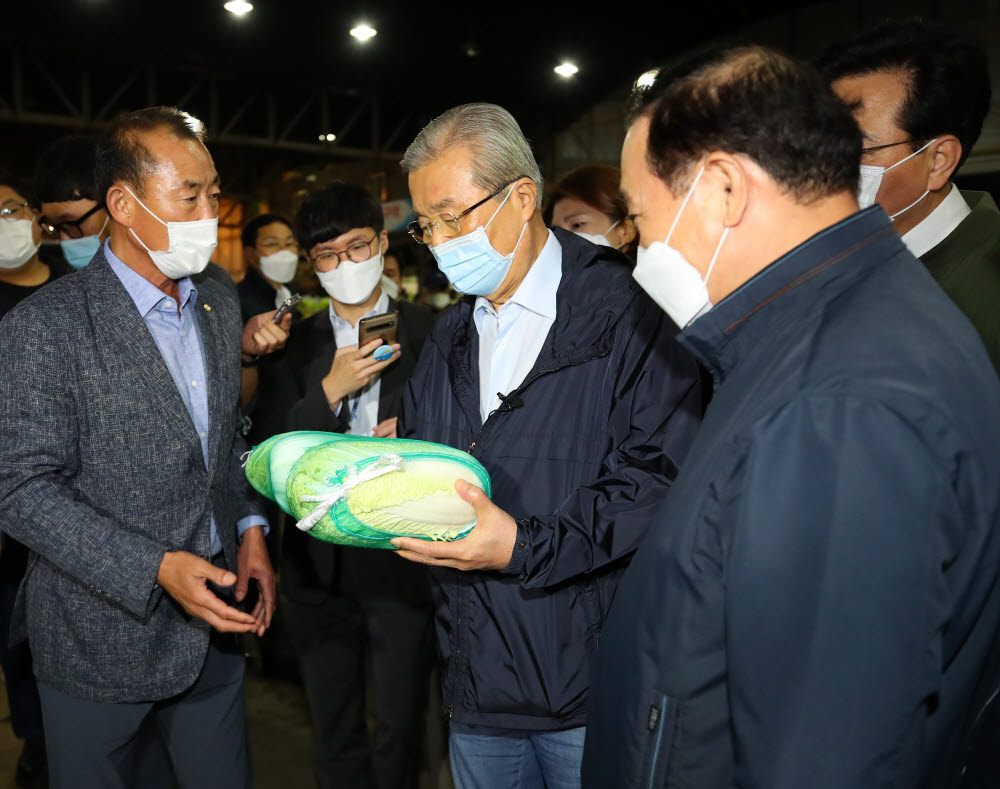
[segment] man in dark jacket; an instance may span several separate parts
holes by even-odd
[[[596,661],[584,764],[584,786],[788,789],[947,786],[959,774],[968,732],[993,690],[983,685],[1000,616],[1000,408],[1000,387],[975,330],[905,247],[881,207],[859,211],[855,197],[860,136],[849,112],[813,70],[764,48],[715,52],[661,73],[640,104],[622,151],[623,183],[643,244],[634,276],[683,329],[680,339],[713,373],[717,386],[702,427],[673,488],[619,590]]]
[[[620,254],[559,230],[548,231],[540,215],[542,180],[526,140],[511,115],[496,105],[476,104],[454,108],[428,124],[404,156],[416,218],[410,233],[428,246],[456,289],[470,295],[441,315],[403,398],[403,435],[466,449],[483,463],[492,477],[493,502],[477,489],[458,483],[459,492],[476,507],[479,522],[468,537],[450,544],[399,539],[400,555],[432,566],[439,649],[444,661],[443,696],[449,718],[452,768],[457,787],[574,787],[579,783],[590,661],[622,572],[677,471],[700,421],[701,401],[696,364],[674,341],[675,327],[631,281],[629,265]]]
[[[429,581],[425,568],[400,561],[392,552],[330,545],[310,537],[289,523],[284,531],[281,576],[314,728],[317,782],[322,789],[337,787],[416,789],[430,669],[433,654]],[[284,357],[288,410],[284,414],[286,430],[320,430],[366,436],[394,436],[403,388],[413,370],[433,322],[432,312],[423,306],[393,300],[379,287],[388,240],[380,203],[361,186],[335,182],[307,197],[296,219],[296,233],[331,301],[329,307],[296,326]],[[359,324],[363,317],[398,312],[398,333],[394,354],[382,362],[373,357],[377,340],[358,347]],[[369,749],[365,710],[365,655],[371,658],[376,726],[374,741]]]
[[[992,196],[986,192],[960,191],[952,181],[971,153],[990,105],[991,92],[988,57],[982,47],[947,30],[917,22],[883,24],[851,42],[832,47],[820,64],[835,92],[849,104],[863,133],[861,207],[878,202],[890,215],[907,248],[925,264],[934,278],[977,328],[996,369],[1000,372],[1000,213]]]

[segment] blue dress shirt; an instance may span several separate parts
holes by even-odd
[[[546,243],[511,299],[497,310],[486,297],[477,297],[474,310],[474,320],[479,336],[480,409],[483,422],[500,404],[498,393],[508,394],[522,383],[534,364],[556,317],[556,296],[562,273],[562,249],[554,234],[549,230]]]
[[[188,277],[178,281],[180,313],[174,300],[124,263],[111,251],[109,242],[105,242],[104,253],[111,266],[135,304],[159,350],[198,433],[206,466],[208,465],[208,436],[210,431],[203,341],[195,309],[197,290]],[[266,519],[257,514],[239,520],[237,527],[240,539],[246,530],[254,526],[267,526]],[[211,522],[211,551],[213,557],[223,550],[213,515]]]

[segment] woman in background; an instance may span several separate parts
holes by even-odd
[[[620,193],[620,171],[615,167],[604,165],[583,165],[569,172],[560,179],[550,193],[543,217],[548,226],[562,228],[596,243],[619,249],[634,263],[636,259],[638,237],[634,223],[628,215],[625,201]]]

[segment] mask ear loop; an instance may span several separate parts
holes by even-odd
[[[144,210],[152,216],[152,217],[165,226],[169,226],[167,222],[165,222],[149,209],[142,202],[126,184],[121,184],[122,187],[128,191]]]
[[[883,172],[887,172],[892,169],[902,164],[920,153],[937,141],[936,137],[919,149],[890,167],[885,168]],[[892,220],[908,211],[924,199],[930,190],[927,190],[912,203],[905,208],[888,217]]]
[[[705,169],[704,164],[699,170],[680,207],[671,225],[664,243],[668,244],[681,215],[689,201],[697,184]]]
[[[899,166],[928,148],[928,147],[938,140],[934,138],[923,146],[898,162],[884,169],[885,173]]]
[[[928,195],[930,190],[927,190],[919,197],[915,201],[905,208],[895,213],[889,217],[891,221],[904,213],[908,211],[924,199]]]
[[[703,281],[706,286],[713,270],[722,247],[730,228],[726,226],[714,253],[704,279]]]
[[[493,220],[499,211],[505,204],[516,185],[516,181],[508,191],[508,192],[504,199],[487,222],[483,227],[485,231],[485,229]]]

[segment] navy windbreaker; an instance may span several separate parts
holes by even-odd
[[[629,268],[619,254],[556,229],[563,253],[556,318],[530,374],[483,426],[479,411],[478,336],[472,317],[473,299],[467,298],[441,315],[404,394],[401,436],[438,442],[469,451],[491,472],[494,502],[520,522],[512,563],[502,572],[467,572],[433,567],[438,644],[444,661],[443,696],[448,713],[456,722],[525,730],[555,730],[583,725],[591,658],[621,574],[671,483],[698,427],[702,408],[697,366],[675,340],[676,328],[633,282]]]
[[[950,786],[961,770],[963,740],[999,680],[991,655],[1000,618],[1000,384],[976,331],[904,246],[882,209],[873,206],[822,232],[781,258],[686,329],[680,338],[713,372],[717,385],[700,434],[618,592],[595,664],[583,772],[587,789],[673,787],[696,789],[909,789]]]

